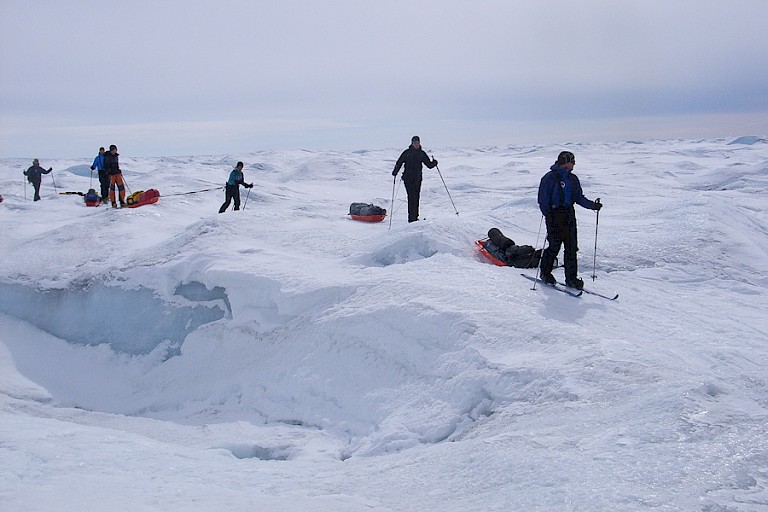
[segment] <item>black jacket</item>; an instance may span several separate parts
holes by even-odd
[[[110,152],[106,152],[104,158],[104,170],[108,176],[109,175],[121,174],[119,167],[118,153],[113,154]]]
[[[28,181],[33,183],[41,181],[41,175],[50,173],[52,169],[50,167],[47,171],[38,165],[33,165],[22,173],[27,176]]]
[[[437,164],[433,161],[431,161],[425,151],[421,149],[416,149],[410,145],[401,155],[397,161],[393,173],[396,174],[404,164],[405,168],[403,175],[403,180],[416,179],[421,179],[422,175],[422,163],[429,168],[434,168]]]

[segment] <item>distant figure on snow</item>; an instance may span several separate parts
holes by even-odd
[[[90,169],[98,171],[98,176],[100,184],[101,194],[101,201],[105,204],[107,203],[110,180],[105,169],[105,147],[99,147],[99,153],[95,158]]]
[[[575,155],[568,151],[563,151],[541,180],[538,192],[538,203],[546,222],[548,247],[543,251],[540,268],[542,282],[555,285],[556,280],[552,274],[553,265],[562,245],[565,244],[564,259],[566,286],[583,290],[583,280],[578,277],[577,250],[578,252],[577,227],[574,203],[588,209],[599,211],[602,207],[599,198],[594,202],[584,197],[578,177],[572,173],[575,163]]]
[[[396,177],[403,164],[405,167],[402,177],[406,190],[408,198],[408,222],[414,222],[419,220],[419,212],[420,192],[422,180],[422,164],[426,165],[430,169],[435,167],[439,164],[434,158],[430,161],[428,156],[422,148],[421,150],[420,139],[417,135],[411,138],[411,144],[400,156],[395,165],[392,175]]]
[[[231,201],[234,200],[234,210],[240,210],[240,191],[239,186],[242,185],[246,188],[253,188],[253,183],[248,184],[244,182],[244,175],[242,171],[244,166],[243,162],[237,162],[236,168],[232,170],[225,186],[225,201],[220,208],[219,213],[225,212],[229,206]]]
[[[119,167],[119,163],[117,149],[116,145],[110,145],[110,151],[104,155],[104,169],[109,179],[109,199],[113,208],[117,208],[115,193],[115,187],[117,187],[119,194],[120,206],[121,208],[125,206],[125,186],[121,171]]]
[[[34,187],[34,201],[37,201],[41,199],[39,194],[41,183],[41,178],[42,174],[48,174],[52,171],[52,167],[46,170],[41,167],[39,163],[39,159],[35,158],[33,161],[33,165],[23,172],[27,179]]]

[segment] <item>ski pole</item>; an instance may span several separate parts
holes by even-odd
[[[54,188],[56,193],[58,194],[57,185],[56,187],[55,178],[51,167],[51,175],[53,182]]]
[[[390,215],[389,228],[387,229],[391,229],[392,222],[392,218],[394,213],[394,202],[395,190],[397,178],[395,174],[393,181],[392,198],[390,205]]]
[[[120,174],[122,178],[124,187],[128,190],[128,195],[130,195],[133,193],[128,185],[127,181],[121,170]]]
[[[591,277],[592,277],[593,282],[596,278],[596,260],[597,244],[598,236],[599,214],[599,208],[596,212],[595,238],[594,252],[593,257],[593,272]],[[596,198],[595,203],[600,204],[600,198]]]
[[[543,222],[543,217],[542,215],[542,219],[540,222],[539,230],[537,236],[535,247],[538,247],[538,243],[540,238],[541,230]],[[531,257],[531,258],[528,263],[528,265],[534,261],[535,257],[535,249],[534,252]],[[537,269],[540,268],[540,262],[539,260],[539,265],[537,265]],[[538,269],[537,271],[537,277],[538,275]],[[542,251],[543,253],[543,249],[542,247]]]
[[[535,290],[539,279],[540,273],[541,262],[541,258],[543,258],[544,246],[544,242],[542,245],[541,254],[540,258],[539,265],[537,265],[537,269],[536,276],[534,280],[534,284],[532,290]],[[539,231],[537,235],[536,246],[537,247],[541,232],[542,225],[545,217],[542,215],[540,223]],[[534,254],[535,256],[535,251]]]
[[[26,184],[27,180],[25,178],[24,180],[24,200],[25,204],[27,200],[26,188]]]
[[[93,169],[90,169],[90,182],[89,189],[92,189],[93,177]]]
[[[438,166],[435,166],[441,179],[443,183],[449,198],[454,208],[455,212],[458,217],[459,213],[456,208],[455,204],[452,199],[450,193],[446,184],[443,178]]]
[[[250,192],[250,191],[252,187],[249,187],[248,190],[243,206],[242,210],[245,210]]]

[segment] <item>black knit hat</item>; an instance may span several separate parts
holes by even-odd
[[[575,157],[573,153],[568,151],[562,151],[557,158],[557,164],[561,165],[569,163],[575,163]]]
[[[411,140],[412,144],[414,142],[420,142],[420,137],[418,136],[413,136]]]

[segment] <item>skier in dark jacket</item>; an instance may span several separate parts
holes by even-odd
[[[100,184],[101,196],[101,201],[105,204],[107,203],[110,180],[105,169],[104,163],[105,163],[105,147],[99,147],[99,154],[95,157],[90,169],[98,171],[98,176]]]
[[[115,193],[116,186],[119,193],[120,208],[125,207],[125,186],[121,171],[119,167],[119,156],[116,145],[110,145],[110,151],[104,155],[104,169],[110,181],[109,188],[109,199],[113,208],[117,208]]]
[[[42,174],[48,174],[52,171],[52,167],[45,171],[39,164],[39,159],[35,158],[33,161],[33,165],[23,172],[27,179],[34,187],[34,201],[37,201],[41,199],[39,194],[41,183],[41,178]]]
[[[595,201],[588,200],[583,194],[579,179],[572,171],[575,165],[575,156],[571,152],[563,151],[541,180],[538,192],[538,203],[546,222],[548,247],[543,251],[540,268],[542,281],[548,284],[555,284],[556,280],[552,274],[555,259],[560,250],[561,245],[565,245],[564,259],[566,286],[583,289],[583,280],[578,277],[577,250],[578,252],[577,227],[574,203],[588,209],[598,211],[602,208],[599,198]]]
[[[239,186],[242,185],[246,188],[253,188],[253,183],[248,184],[244,182],[244,175],[242,171],[244,166],[243,162],[238,162],[236,166],[232,171],[225,186],[225,201],[220,208],[219,213],[224,213],[229,206],[231,201],[234,200],[234,210],[240,210],[240,191]]]
[[[422,164],[426,165],[430,169],[435,167],[439,164],[434,158],[430,161],[425,151],[421,148],[419,136],[414,136],[411,140],[411,144],[400,156],[395,165],[392,175],[396,177],[403,164],[405,167],[402,177],[406,190],[408,198],[408,223],[418,221],[419,213],[420,192],[422,180]]]

